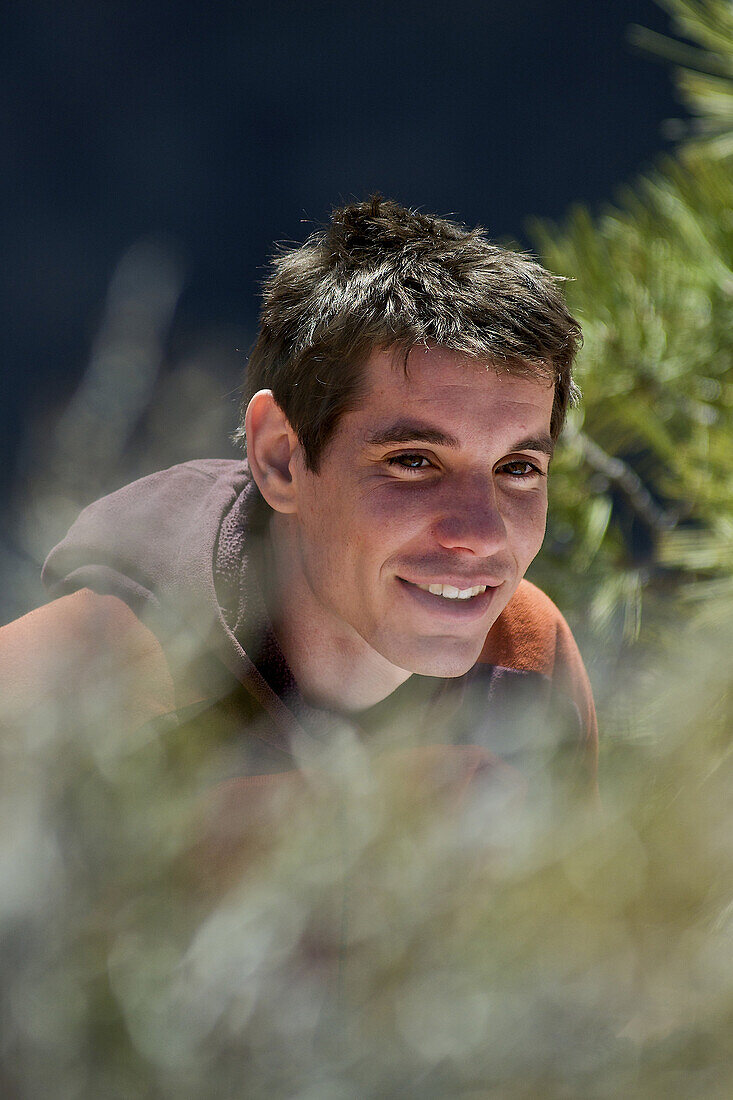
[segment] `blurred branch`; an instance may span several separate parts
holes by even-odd
[[[168,331],[183,285],[182,265],[170,248],[156,241],[140,241],[127,250],[120,260],[110,283],[104,315],[83,380],[59,420],[55,432],[55,453],[50,456],[56,478],[72,496],[90,498],[105,488],[105,479],[117,465],[140,418],[148,406],[164,355]]]
[[[661,61],[669,61],[685,69],[692,69],[706,73],[713,73],[725,77],[731,77],[731,69],[728,61],[709,52],[679,41],[645,27],[633,24],[629,27],[628,38],[633,45]]]
[[[623,494],[634,512],[653,530],[660,532],[669,530],[676,525],[680,517],[677,511],[666,511],[656,503],[636,472],[620,458],[608,454],[584,432],[579,431],[572,437],[572,442],[578,447],[584,459],[594,471],[600,473]]]

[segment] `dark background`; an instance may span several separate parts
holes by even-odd
[[[184,258],[186,279],[168,338],[171,359],[197,339],[219,347],[233,373],[244,361],[256,318],[256,286],[275,240],[301,240],[335,202],[379,190],[412,206],[486,225],[493,236],[529,244],[525,228],[530,215],[557,219],[578,200],[596,209],[663,150],[662,121],[680,114],[667,69],[628,45],[628,25],[634,22],[667,32],[669,19],[651,0],[467,0],[385,3],[278,0],[263,4],[101,0],[24,0],[6,9],[0,84],[4,162],[0,185],[5,260],[0,271],[0,298],[5,308],[0,425],[0,500],[14,479],[25,425],[48,418],[68,400],[84,372],[112,273],[126,248],[152,235],[170,243]]]

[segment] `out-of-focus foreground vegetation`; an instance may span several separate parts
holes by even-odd
[[[576,209],[563,226],[536,226],[539,249],[550,268],[573,276],[568,295],[586,333],[578,374],[584,395],[554,465],[549,539],[532,575],[567,612],[593,673],[603,735],[601,762],[602,813],[541,797],[519,810],[507,791],[489,792],[452,815],[424,800],[346,726],[299,748],[309,777],[295,796],[275,801],[223,866],[202,839],[202,792],[222,764],[220,746],[180,745],[171,732],[123,739],[105,678],[64,705],[40,700],[30,721],[11,714],[2,746],[0,860],[0,1092],[7,1097],[289,1097],[307,1100],[383,1097],[721,1097],[733,1095],[733,811],[731,653],[733,646],[733,8],[729,0],[665,0],[681,41],[638,40],[671,58],[680,92],[692,116],[675,154],[634,184],[600,218]],[[85,383],[57,425],[43,427],[43,462],[24,487],[15,543],[33,564],[92,497],[132,476],[209,451],[225,435],[221,377],[201,358],[156,381],[167,325],[180,285],[180,269],[167,251],[141,245],[120,264]]]

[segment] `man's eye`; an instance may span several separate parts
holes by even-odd
[[[501,468],[501,472],[506,473],[513,477],[522,478],[527,478],[536,475],[542,475],[543,471],[538,468],[535,464],[525,460],[516,460],[504,464]]]
[[[417,454],[405,453],[388,459],[388,464],[402,469],[415,470],[420,470],[430,468],[431,464],[425,456]]]

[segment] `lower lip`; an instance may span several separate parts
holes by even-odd
[[[485,616],[498,591],[500,586],[487,588],[484,592],[465,599],[456,598],[452,599],[435,595],[399,577],[397,579],[403,590],[420,606],[430,613],[452,621],[474,621]]]

